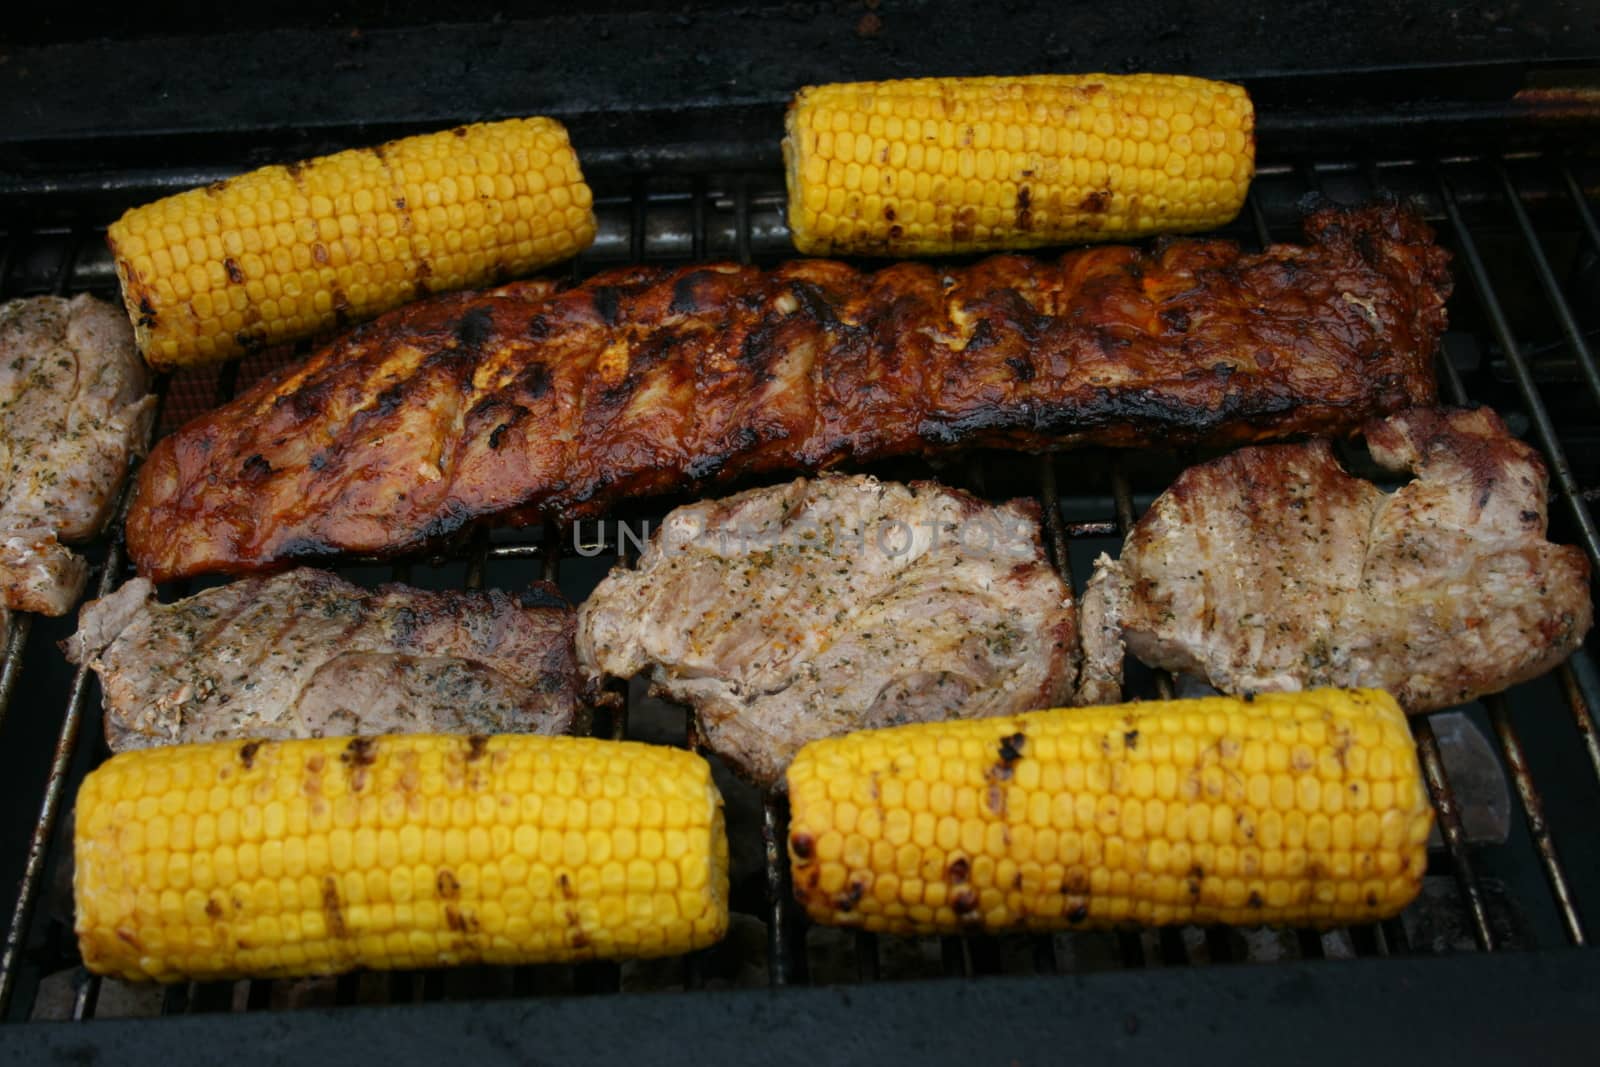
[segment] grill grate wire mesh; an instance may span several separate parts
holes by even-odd
[[[1575,398],[1564,393],[1558,413],[1541,386],[1543,363],[1520,339],[1484,252],[1483,235],[1508,233],[1519,243],[1557,337],[1553,349],[1572,359],[1581,420],[1600,424],[1600,369],[1568,285],[1559,276],[1539,227],[1576,233],[1580,257],[1600,258],[1600,235],[1581,165],[1559,157],[1525,156],[1297,164],[1263,169],[1242,216],[1228,234],[1256,246],[1290,234],[1294,204],[1304,192],[1356,198],[1392,192],[1418,201],[1456,254],[1454,313],[1469,303],[1484,327],[1467,331],[1482,352],[1497,351],[1511,388],[1485,391],[1483,365],[1470,377],[1447,352],[1440,359],[1443,400],[1514,409],[1547,459],[1559,504],[1552,508],[1553,539],[1576,539],[1600,565],[1600,538],[1589,506],[1597,487],[1585,487],[1562,442]],[[780,259],[787,247],[780,178],[754,172],[662,178],[633,174],[596,198],[601,227],[597,245],[572,265],[574,279],[604,265],[727,257],[746,262]],[[34,1005],[13,1001],[24,984],[33,998],[43,973],[76,967],[70,1018],[94,1018],[104,985],[77,966],[69,936],[45,937],[40,901],[68,856],[61,832],[79,767],[103,757],[95,686],[80,668],[57,701],[62,716],[0,961],[0,1020],[33,1015]],[[920,973],[971,976],[1019,970],[1045,974],[1117,966],[1180,966],[1283,955],[1246,931],[1213,928],[1103,934],[945,937],[916,948]],[[868,982],[906,973],[907,947],[864,932],[835,937],[805,928],[789,893],[785,847],[788,811],[781,795],[756,797],[748,825],[730,823],[730,834],[759,835],[759,886],[734,889],[735,907],[763,924],[765,981],[776,987],[810,981],[818,961],[827,980]],[[1083,553],[1113,544],[1192,453],[1170,456],[1153,478],[1139,457],[1095,452],[1035,457],[1024,490],[1041,501],[1048,554],[1069,582],[1084,578]],[[579,560],[564,568],[564,545],[578,543],[596,561],[631,566],[634,542],[615,524],[593,544],[555,526],[476,536],[449,555],[382,564],[356,560],[337,569],[360,580],[449,580],[466,589],[543,576],[577,599],[595,572],[568,582]],[[1453,878],[1452,908],[1478,950],[1491,951],[1529,940],[1495,918],[1496,902],[1482,871],[1500,845],[1475,842],[1432,715],[1411,720],[1441,835],[1429,871]],[[1556,826],[1519,732],[1527,714],[1553,715],[1543,691],[1529,700],[1485,699],[1499,765],[1510,780],[1563,942],[1586,944],[1581,888],[1560,859],[1556,840],[1576,841],[1572,826]],[[96,226],[33,232],[24,222],[7,228],[0,251],[0,296],[88,290],[113,299],[114,283]],[[472,996],[527,996],[549,991],[604,994],[624,987],[623,966],[599,963],[566,968],[469,968],[462,982]],[[1554,692],[1571,710],[1571,774],[1600,779],[1593,673],[1582,652],[1558,670]],[[1430,950],[1411,936],[1404,918],[1355,929],[1294,932],[1288,956],[1388,955]],[[161,1000],[160,1013],[268,1009],[281,982],[250,981],[171,986]],[[443,971],[341,977],[333,985],[333,1002],[435,1000],[448,994]],[[245,375],[231,363],[209,377],[157,381],[171,422],[230,398]],[[30,618],[16,615],[0,666],[0,727],[4,727],[27,658],[57,654],[33,638]],[[936,470],[938,477],[982,494],[1021,477],[980,456]],[[726,951],[713,948],[681,959],[668,985],[693,991],[728,971]],[[103,596],[129,575],[118,518],[105,538],[93,593]],[[594,716],[598,736],[638,736],[638,690],[618,684],[621,708]],[[1158,671],[1130,677],[1130,694],[1170,697],[1175,680]],[[680,727],[676,743],[696,745],[692,729]]]

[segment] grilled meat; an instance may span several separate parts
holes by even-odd
[[[248,579],[208,590],[168,606],[157,603],[149,582],[139,578],[81,610],[79,632],[67,642],[69,659],[94,667],[105,694],[107,739],[113,751],[173,743],[245,738],[276,739],[361,734],[428,732],[566,732],[591,688],[580,682],[573,651],[575,615],[553,586],[541,582],[517,596],[499,592],[433,592],[396,585],[364,590],[322,570],[298,569],[270,578]]]
[[[393,554],[412,550],[488,518],[523,522],[544,511],[566,519],[601,512],[615,498],[714,486],[746,474],[801,470],[974,445],[1034,449],[1080,444],[1215,443],[1353,431],[1365,418],[1434,398],[1432,354],[1444,322],[1448,258],[1416,215],[1389,203],[1357,209],[1322,208],[1307,217],[1308,244],[1246,254],[1229,241],[1191,240],[1073,252],[1052,263],[1008,255],[947,272],[910,262],[867,274],[840,263],[800,260],[770,271],[732,265],[613,271],[562,293],[539,281],[415,304],[359,328],[162,441],[143,468],[127,530],[130,550],[142,573],[160,579],[211,571],[251,572],[338,553]]]
[[[0,601],[12,608],[55,615],[67,613],[83,590],[88,565],[62,544],[92,537],[104,524],[134,452],[143,449],[156,403],[146,392],[146,371],[135,347],[130,323],[120,311],[84,294],[70,299],[46,296],[15,300],[0,306]]]
[[[626,678],[648,668],[657,693],[692,705],[706,742],[734,767],[759,784],[772,784],[802,744],[817,738],[904,722],[999,715],[1060,704],[1069,697],[1078,662],[1072,595],[1043,555],[1036,506],[1024,501],[993,507],[929,482],[906,487],[865,477],[829,476],[688,505],[670,513],[633,570],[615,569],[579,609],[578,656],[584,668]]]
[[[1321,685],[1387,688],[1412,713],[1450,706],[1543,674],[1578,647],[1592,622],[1588,561],[1579,549],[1546,542],[1546,472],[1535,450],[1512,437],[1491,410],[1414,409],[1368,425],[1365,438],[1374,459],[1388,470],[1413,470],[1415,479],[1391,494],[1344,472],[1325,441],[1249,448],[1187,470],[1131,530],[1118,561],[1100,558],[1083,600],[1085,668],[1079,696],[1089,702],[1111,702],[1119,697],[1123,644],[1148,665],[1198,674],[1226,693],[1295,690]]]

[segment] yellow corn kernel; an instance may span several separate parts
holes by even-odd
[[[806,255],[929,255],[1025,248],[1216,228],[1236,217],[1244,202],[1254,168],[1253,107],[1240,86],[1184,76],[1140,74],[918,79],[802,88],[788,109],[783,147],[788,183],[788,221],[796,247]],[[867,132],[839,133],[857,125]]]
[[[517,964],[680,954],[715,943],[727,929],[728,858],[721,799],[704,760],[688,751],[634,743],[522,735],[481,737],[415,736],[167,746],[119,754],[87,777],[78,795],[75,841],[76,930],[85,965],[96,973],[162,981],[333,974],[357,968],[390,969],[478,963]],[[636,860],[639,842],[652,836],[671,845],[651,864]]]
[[[802,749],[787,772],[791,809],[789,850],[795,895],[813,921],[899,934],[1197,923],[1327,925],[1367,922],[1396,915],[1420,890],[1432,813],[1405,717],[1392,697],[1378,690],[1324,690],[1241,699],[1225,697],[1036,712],[1005,718],[909,725],[813,742]],[[1281,776],[1252,770],[1285,741],[1294,753]],[[847,809],[877,812],[880,833],[868,833],[858,816],[849,830]]]
[[[596,228],[591,197],[563,125],[549,118],[532,118],[471,125],[283,166],[270,166],[130,210],[109,228],[107,237],[140,348],[151,365],[166,368],[227,359],[253,349],[355,322],[430,293],[485,285],[569,258],[591,244]]]

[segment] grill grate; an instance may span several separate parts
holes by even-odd
[[[1594,668],[1582,651],[1553,678],[1482,702],[1497,771],[1510,779],[1527,833],[1502,842],[1472,830],[1480,794],[1453,763],[1444,716],[1417,717],[1412,724],[1441,835],[1430,857],[1430,891],[1401,919],[1354,929],[1274,935],[1219,927],[1119,933],[901,939],[806,929],[789,893],[785,846],[787,811],[783,798],[730,785],[730,836],[753,863],[733,888],[734,909],[764,927],[764,939],[739,938],[663,967],[634,970],[612,964],[346,976],[332,984],[333,1003],[398,1002],[665,987],[689,990],[739,983],[739,967],[759,959],[772,986],[925,975],[1056,974],[1115,967],[1178,966],[1241,960],[1418,954],[1475,944],[1479,950],[1586,943],[1584,916],[1600,908],[1600,886],[1590,872],[1600,848],[1593,826],[1572,818],[1592,806],[1600,771]],[[1447,402],[1490,402],[1541,445],[1560,503],[1553,511],[1553,539],[1579,541],[1600,564],[1600,538],[1588,503],[1600,489],[1600,372],[1577,286],[1600,294],[1600,230],[1586,192],[1600,183],[1593,164],[1532,154],[1346,162],[1309,161],[1264,169],[1232,236],[1256,245],[1293,234],[1297,200],[1308,191],[1350,200],[1390,191],[1417,200],[1454,251],[1459,287],[1441,372]],[[575,277],[609,265],[723,257],[766,262],[788,254],[780,174],[752,163],[750,170],[651,177],[627,173],[597,187],[600,238],[573,268]],[[102,982],[82,972],[55,899],[66,855],[64,821],[78,777],[103,756],[95,687],[81,669],[61,689],[26,695],[30,705],[62,709],[0,963],[0,1019],[41,1015],[40,977],[76,969],[69,1017],[92,1019],[101,1003]],[[1070,583],[1093,553],[1114,546],[1148,502],[1195,454],[1085,452],[1018,461],[981,455],[937,469],[939,478],[989,496],[1036,495],[1046,518],[1047,551]],[[355,560],[337,569],[357,581],[392,580],[473,588],[549,578],[578,601],[610,564],[632,565],[634,546],[668,507],[656,503],[598,531],[535,528],[478,535],[446,555],[391,563]],[[107,187],[101,185],[77,226],[38,231],[13,221],[0,246],[0,296],[88,290],[112,298],[115,284],[99,235]],[[276,1004],[287,983],[253,981],[172,986],[160,1001],[161,1014],[264,1010]],[[160,381],[169,426],[219,402],[265,368],[248,363]],[[663,738],[663,710],[620,685],[621,709],[594,717],[595,734],[696,744],[681,715]],[[60,629],[18,615],[0,669],[0,726],[4,726],[26,666],[57,654],[40,632]],[[144,173],[114,187],[128,203],[219,173]],[[118,527],[98,547],[97,595],[106,594],[129,574]],[[1136,668],[1129,689],[1147,697],[1173,695],[1174,678]],[[1496,276],[1531,267],[1531,285]],[[1570,709],[1572,731],[1550,705],[1563,699]],[[1564,866],[1556,841],[1586,862]]]

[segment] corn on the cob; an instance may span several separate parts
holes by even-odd
[[[784,147],[788,185],[788,221],[797,248],[805,254],[925,255],[1023,248],[1214,228],[1233,219],[1242,206],[1254,169],[1253,108],[1240,86],[1189,77],[1142,74],[921,79],[802,88],[788,109]]]
[[[184,745],[123,753],[88,776],[78,796],[75,835],[76,929],[85,964],[96,973],[161,980],[330,974],[354,968],[407,968],[478,962],[507,964],[678,954],[716,942],[727,925],[727,848],[720,797],[704,760],[684,750],[560,736],[422,736]]]
[[[592,242],[596,227],[590,194],[563,126],[550,118],[531,118],[472,125],[323,157],[292,166],[271,166],[132,209],[109,228],[108,239],[141,350],[152,365],[165,368],[215,361],[368,317],[428,293],[476,286],[523,274],[574,255]]]
[[[1432,815],[1405,717],[1391,697],[1376,690],[1318,692],[1164,702],[1030,713],[1019,717],[905,726],[816,742],[804,748],[787,772],[792,810],[789,848],[795,892],[813,921],[905,934],[983,930],[1085,928],[1130,923],[1330,924],[1367,921],[1397,914],[1419,891]]]

